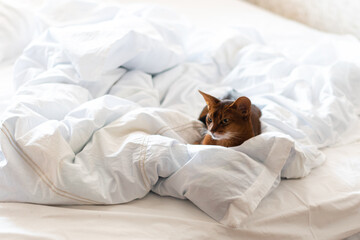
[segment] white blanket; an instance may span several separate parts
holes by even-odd
[[[106,17],[91,17],[87,23],[51,28],[29,45],[15,65],[15,84],[18,90],[11,107],[1,116],[0,201],[16,201],[46,204],[109,204],[124,203],[145,196],[150,190],[162,195],[188,199],[217,221],[233,227],[239,226],[254,210],[262,199],[278,185],[280,178],[302,178],[326,159],[318,148],[334,144],[351,135],[351,130],[358,122],[360,69],[356,64],[343,61],[340,56],[332,56],[333,61],[321,59],[318,55],[329,51],[329,46],[321,46],[297,62],[266,44],[255,29],[241,28],[207,30],[193,29],[184,21],[167,10],[151,7],[113,8],[98,10],[102,13],[108,9]],[[234,148],[194,145],[190,144],[200,139],[204,125],[196,120],[204,104],[199,89],[220,97],[230,91],[247,96],[262,110],[263,133]],[[336,45],[330,51],[336,52]]]

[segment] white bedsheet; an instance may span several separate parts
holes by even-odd
[[[171,98],[167,98],[166,101],[163,101],[163,106],[165,106],[168,108],[172,108],[186,113],[195,116],[195,113],[191,113],[191,112],[195,112],[197,111],[193,111],[187,110],[183,107],[187,105],[186,104],[182,103],[179,105],[175,106],[174,102],[176,99],[175,100],[170,97]],[[333,143],[340,139],[341,140],[337,134],[336,133],[334,137],[334,132],[328,132],[326,133],[330,133],[330,140],[329,138],[321,139],[316,139],[318,146],[324,146],[330,143]],[[341,68],[341,65],[340,68],[340,72],[342,71],[344,72],[345,71],[348,73],[350,72],[348,79],[351,79],[354,75],[354,73],[356,77],[356,66],[355,69],[355,74],[354,71],[349,71],[348,69],[350,68],[347,66],[345,66],[345,70]],[[160,99],[165,99],[164,96],[164,89],[166,89],[165,84],[159,84],[158,87],[159,87]],[[297,53],[291,52],[290,55],[288,51],[286,51],[286,47],[282,46],[284,47],[283,52],[285,54],[291,59],[299,53]],[[341,51],[341,49],[342,45],[338,43],[336,44],[335,44],[338,48],[339,46],[338,51],[342,54],[334,56],[333,55],[334,58],[343,57],[344,51]],[[150,96],[153,94],[149,93],[142,96],[135,96],[135,101],[137,101],[141,99],[145,96]],[[345,58],[348,59],[354,58],[353,57],[353,55],[351,54],[345,54]],[[346,40],[348,39],[340,39],[340,42],[344,42],[353,43],[353,41],[352,40],[348,41]],[[121,92],[121,86],[114,92],[119,91],[121,95],[122,94],[126,93],[125,91]],[[270,44],[275,50],[278,46],[275,45],[277,44]],[[250,91],[246,93],[248,93],[251,95],[256,95],[256,93],[251,93],[252,88]],[[357,101],[356,98],[358,96],[354,96],[354,99],[349,99],[352,101]],[[349,120],[350,119],[345,116],[345,122]],[[318,58],[318,62],[320,61],[321,63],[326,65],[328,63],[321,62]],[[149,103],[149,101],[144,101],[143,105],[144,104]],[[312,59],[308,58],[310,59],[305,59],[306,60],[305,63],[308,60],[310,61]],[[249,32],[247,32],[245,31],[247,35],[249,36]],[[334,40],[335,38],[337,43],[337,38],[335,36],[333,40]],[[302,73],[303,73],[300,69],[300,77]],[[159,82],[164,81],[159,78]],[[231,79],[231,77],[230,80],[226,80],[231,83]],[[184,85],[188,83],[190,83],[185,81]],[[189,100],[187,99],[185,99],[185,103]],[[196,107],[199,109],[200,109],[200,105]],[[354,225],[349,228],[353,229]],[[309,52],[309,56],[313,56],[315,55],[311,55]],[[223,71],[227,71],[226,67]],[[149,105],[151,105],[157,101],[153,101],[153,103]],[[323,59],[325,62],[325,60],[328,61],[328,59]],[[134,89],[134,86],[129,86],[130,88],[133,87]],[[339,118],[335,118],[336,122],[338,119]],[[252,33],[254,33],[254,31],[249,31]],[[207,86],[209,90],[211,87]],[[334,120],[332,119],[330,119],[330,122]],[[317,48],[313,51],[316,52]],[[232,44],[227,45],[230,46],[228,45],[232,46]],[[323,46],[320,46],[320,50],[321,48]],[[308,72],[307,70],[303,72]],[[203,71],[199,71],[202,73],[203,73]],[[298,98],[301,98],[301,96],[299,97],[298,95]],[[130,99],[133,101],[134,101],[134,99]],[[291,92],[288,94],[292,94]],[[129,97],[131,96],[127,96],[125,97]],[[325,142],[324,144],[324,140],[326,140]],[[313,167],[312,165],[310,168]],[[230,234],[230,231],[226,231],[229,232]],[[226,64],[223,65],[226,66]],[[232,80],[232,81],[236,81],[234,80]],[[291,89],[290,86],[289,89]],[[269,39],[268,37],[267,40]],[[182,72],[181,70],[180,73]],[[326,127],[325,130],[326,132]],[[240,233],[235,233],[238,234]],[[346,235],[341,235],[344,236]]]

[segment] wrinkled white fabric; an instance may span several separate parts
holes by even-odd
[[[0,29],[0,61],[9,61],[14,60],[20,55],[22,51],[33,38],[38,35],[42,32],[44,28],[44,24],[38,19],[34,17],[32,13],[27,11],[28,9],[16,7],[12,6],[10,1],[0,1],[0,20],[1,24]]]
[[[235,28],[216,31],[189,29],[185,22],[164,10],[151,7],[128,11],[122,8],[113,12],[113,16],[75,25],[51,28],[29,46],[15,65],[15,84],[19,89],[12,105],[2,117],[0,168],[0,200],[30,202],[48,204],[105,204],[122,203],[143,197],[151,190],[161,195],[188,199],[213,218],[229,226],[237,227],[252,213],[262,199],[277,186],[280,177],[289,178],[303,177],[326,160],[318,148],[337,143],[357,121],[359,97],[356,91],[360,88],[357,78],[360,74],[358,65],[340,60],[325,64],[315,58],[320,52],[315,51],[312,65],[305,60],[296,62],[266,44],[254,29]],[[263,134],[249,140],[239,147],[227,148],[212,146],[190,145],[200,139],[203,125],[196,120],[204,104],[198,88],[220,97],[228,93],[248,96],[262,111]],[[311,53],[307,53],[306,59],[311,59]],[[201,41],[213,37],[214,41]]]

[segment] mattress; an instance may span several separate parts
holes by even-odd
[[[84,238],[88,239],[107,238],[105,239],[126,238],[165,239],[169,238],[188,239],[259,239],[263,238],[276,239],[280,238],[299,239],[343,239],[360,232],[359,217],[359,191],[360,187],[358,134],[354,130],[336,142],[332,147],[322,147],[320,151],[326,156],[327,160],[320,166],[312,170],[308,177],[284,180],[259,203],[251,215],[240,225],[235,228],[228,227],[216,221],[189,201],[170,197],[160,196],[150,192],[145,197],[123,204],[112,204],[107,206],[87,205],[53,206],[14,202],[0,202],[0,237],[8,239],[39,239]],[[308,59],[316,51],[324,53],[319,46],[335,44],[337,48],[336,57],[340,56],[355,64],[359,64],[359,60],[352,53],[357,49],[358,41],[350,37],[329,35],[283,19],[242,2],[228,0],[220,5],[216,1],[208,2],[197,2],[195,6],[190,1],[176,2],[156,1],[155,3],[174,8],[185,16],[191,24],[195,23],[199,26],[219,28],[241,22],[242,29],[256,29],[269,46],[281,52],[289,59],[306,61],[310,64],[318,62],[328,65],[326,57],[332,57],[332,53],[324,56],[319,55],[319,59]],[[86,6],[83,2],[72,3],[64,2],[62,6],[52,8],[51,4],[40,14],[42,21],[49,25],[66,25],[68,20],[63,14],[45,14],[62,8],[74,10],[75,15],[72,20],[80,24],[91,15],[92,8],[79,14],[77,9]],[[8,61],[1,64],[1,99],[6,100],[1,102],[1,112],[11,103],[10,96],[15,93],[11,84],[13,61]],[[304,34],[307,38],[298,38]],[[303,54],[306,49],[310,54]],[[287,39],[287,41],[277,41],[280,39]]]

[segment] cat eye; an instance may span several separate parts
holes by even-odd
[[[209,116],[207,120],[210,124],[212,121],[212,120]]]
[[[223,119],[221,123],[223,124],[227,124],[229,121],[229,119]]]

